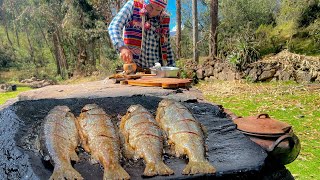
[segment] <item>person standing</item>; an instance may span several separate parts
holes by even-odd
[[[121,9],[111,22],[108,28],[108,31],[113,44],[116,49],[120,54],[120,58],[126,63],[136,63],[138,72],[140,70],[152,67],[158,62],[163,66],[175,66],[174,57],[170,42],[170,30],[169,28],[170,18],[165,9],[167,5],[167,0],[129,0]]]

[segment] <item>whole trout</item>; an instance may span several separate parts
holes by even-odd
[[[74,115],[70,111],[70,109],[66,106],[55,106],[49,113],[45,118],[42,131],[42,148],[44,155],[49,156],[51,161],[54,166],[54,170],[52,175],[51,175],[50,179],[79,179],[77,180],[83,179],[81,175],[73,168],[71,164],[71,160],[75,161],[79,160],[75,150],[78,144],[78,133],[76,128],[75,119]]]
[[[169,175],[174,173],[168,166],[164,164],[162,160],[163,144],[163,137],[161,131],[152,115],[143,107],[140,105],[133,105],[129,107],[129,108],[125,116],[122,117],[120,124],[120,133],[124,146],[125,154],[126,158],[135,159],[143,158],[146,164],[146,167],[144,171],[144,175],[146,176],[165,175]]]
[[[159,124],[160,128],[164,131],[172,150],[178,158],[182,155],[187,155],[189,161],[184,169],[182,174],[212,173],[215,173],[215,168],[206,160],[205,155],[205,144],[203,130],[202,125],[195,119],[191,113],[186,107],[179,103],[168,99],[163,99],[159,104],[156,115],[156,120]]]
[[[104,168],[104,173],[103,180],[112,179],[129,179],[130,177],[128,173],[122,168],[119,161],[120,159],[120,146],[119,137],[112,122],[110,117],[106,114],[102,108],[95,104],[88,104],[83,107],[80,115],[77,120],[77,124],[79,128],[79,132],[82,146],[84,150],[91,154],[92,158],[100,162]]]

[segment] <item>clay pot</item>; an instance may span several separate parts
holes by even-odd
[[[254,142],[261,146],[265,150],[266,150],[269,156],[280,163],[284,165],[288,164],[292,162],[296,159],[300,152],[301,146],[299,138],[294,134],[291,125],[274,119],[271,119],[268,114],[261,114],[256,117],[255,116],[243,117],[239,117],[233,120],[236,125],[237,123],[237,129],[248,137]]]

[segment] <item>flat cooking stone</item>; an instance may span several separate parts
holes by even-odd
[[[194,89],[186,90],[166,90],[159,88],[148,88],[124,86],[112,85],[106,85],[97,90],[93,88],[85,90],[87,86],[83,85],[81,90],[78,85],[72,89],[65,86],[56,86],[49,88],[45,88],[27,93],[22,94],[19,98],[27,101],[18,101],[16,100],[5,106],[0,106],[0,163],[0,179],[48,179],[52,173],[52,167],[41,160],[41,156],[39,152],[39,136],[40,126],[44,118],[53,107],[59,105],[67,105],[76,116],[78,116],[82,107],[86,104],[95,103],[102,107],[106,112],[112,116],[116,125],[118,115],[124,115],[128,107],[133,104],[141,104],[155,115],[158,104],[164,97],[182,101],[200,122],[205,125],[208,131],[208,137],[206,141],[208,148],[208,158],[212,164],[216,167],[217,171],[216,175],[205,175],[185,176],[181,174],[182,170],[186,164],[186,160],[165,156],[165,163],[175,171],[175,174],[171,176],[159,176],[147,179],[199,179],[215,177],[217,179],[248,179],[252,178],[259,179],[263,178],[268,179],[269,174],[277,174],[269,179],[280,177],[283,179],[292,179],[291,173],[283,167],[279,169],[274,170],[274,164],[268,165],[266,161],[267,154],[258,146],[252,142],[237,130],[233,122],[226,117],[219,107],[201,100],[202,98],[201,93]],[[81,161],[73,165],[82,175],[86,179],[102,179],[103,171],[99,165],[90,165],[89,160],[90,156],[80,150],[79,156]],[[131,179],[142,179],[141,175],[144,169],[144,165],[142,161],[135,162],[122,160],[122,164],[127,171],[131,175]],[[62,96],[59,95],[58,89],[65,89],[60,93],[66,93]],[[265,166],[273,168],[265,170]]]
[[[41,179],[49,179],[51,172],[49,169],[45,168],[38,151],[39,145],[37,142],[40,126],[43,119],[52,108],[57,105],[65,105],[69,106],[73,113],[78,116],[82,107],[86,104],[91,103],[96,103],[107,111],[106,112],[114,117],[125,114],[128,107],[133,104],[140,104],[147,108],[154,114],[161,98],[150,96],[134,96],[130,97],[114,97],[94,99],[72,99],[50,100],[39,100],[18,102],[0,112],[1,130],[1,158],[1,163],[0,174],[4,179],[8,178],[37,177]],[[216,176],[241,172],[259,171],[264,164],[266,154],[261,148],[250,141],[246,137],[236,130],[235,126],[222,112],[218,107],[208,103],[203,103],[185,103],[198,120],[207,127],[208,133],[207,143],[208,147],[208,157],[211,163],[216,167],[217,172]],[[86,159],[74,165],[84,177],[90,179],[101,179],[103,173],[101,169],[98,165],[90,165]],[[175,171],[175,175],[164,177],[155,177],[152,179],[169,179],[192,178],[200,176],[184,176],[180,174],[186,163],[186,159],[166,158],[166,163]],[[131,163],[124,162],[124,166],[133,179],[140,179],[144,168],[142,161],[136,163],[130,162]],[[80,153],[81,159],[85,159],[85,153]]]

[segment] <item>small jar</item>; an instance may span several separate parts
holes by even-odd
[[[135,73],[137,69],[137,65],[134,63],[128,63],[123,65],[123,69],[126,75],[127,74],[134,74]]]

